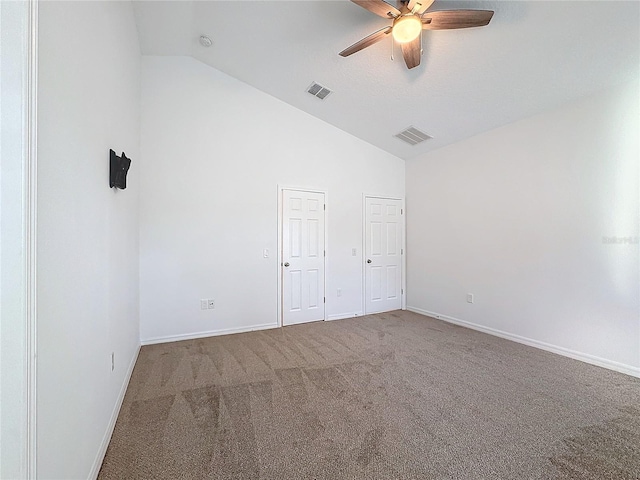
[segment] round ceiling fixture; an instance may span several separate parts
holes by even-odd
[[[199,39],[200,44],[205,47],[210,47],[213,43],[213,42],[210,37],[209,37],[205,35],[201,35]]]
[[[419,36],[422,30],[422,23],[419,17],[410,13],[409,15],[402,15],[395,19],[393,26],[392,34],[395,40],[399,43],[404,43],[411,42]]]

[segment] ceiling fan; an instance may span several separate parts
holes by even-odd
[[[394,40],[400,44],[406,65],[410,69],[419,65],[422,51],[421,44],[421,33],[423,29],[430,30],[455,29],[485,26],[490,22],[494,12],[487,10],[450,10],[426,12],[435,0],[397,0],[398,9],[382,0],[351,0],[352,2],[381,17],[394,20],[392,25],[383,28],[357,42],[339,53],[341,57],[346,57],[378,42],[391,34]]]

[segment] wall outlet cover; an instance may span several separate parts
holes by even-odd
[[[214,309],[215,307],[215,300],[209,299],[208,302],[208,309]]]

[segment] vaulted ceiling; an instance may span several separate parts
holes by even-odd
[[[496,11],[488,27],[424,32],[422,65],[408,71],[397,46],[391,61],[391,39],[386,39],[349,57],[338,57],[339,51],[390,23],[347,0],[299,1],[143,1],[134,3],[141,49],[144,55],[189,55],[283,101],[399,157],[406,159],[540,112],[625,81],[637,80],[640,70],[640,3],[607,1],[436,1],[430,10],[470,8]],[[411,124],[434,138],[412,147],[393,136]],[[305,92],[314,80],[334,91],[323,101]],[[214,40],[208,49],[198,43],[202,33]]]

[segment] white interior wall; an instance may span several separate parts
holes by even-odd
[[[362,193],[404,197],[404,165],[403,161],[210,67],[188,57],[143,57],[142,104],[142,149],[144,174],[141,179],[140,250],[141,337],[144,343],[219,332],[244,330],[277,324],[277,201],[278,185],[319,188],[327,191],[327,313],[330,318],[362,314]],[[200,310],[200,299],[215,299],[215,310]],[[263,258],[263,249],[269,249],[270,258]]]
[[[38,440],[38,479],[77,479],[95,476],[100,465],[123,390],[139,347],[138,231],[140,96],[140,54],[131,3],[111,2],[40,2],[38,162],[38,384],[37,396]],[[120,154],[123,150],[132,160],[127,190],[110,189],[108,183],[110,147]],[[111,372],[111,352],[115,352],[115,370]]]
[[[408,308],[434,313],[543,347],[560,348],[564,353],[631,373],[640,374],[639,269],[639,96],[637,82],[596,95],[543,114],[511,124],[432,152],[407,163],[408,284]],[[466,303],[467,292],[476,295],[474,304]],[[613,237],[628,243],[609,243]]]

